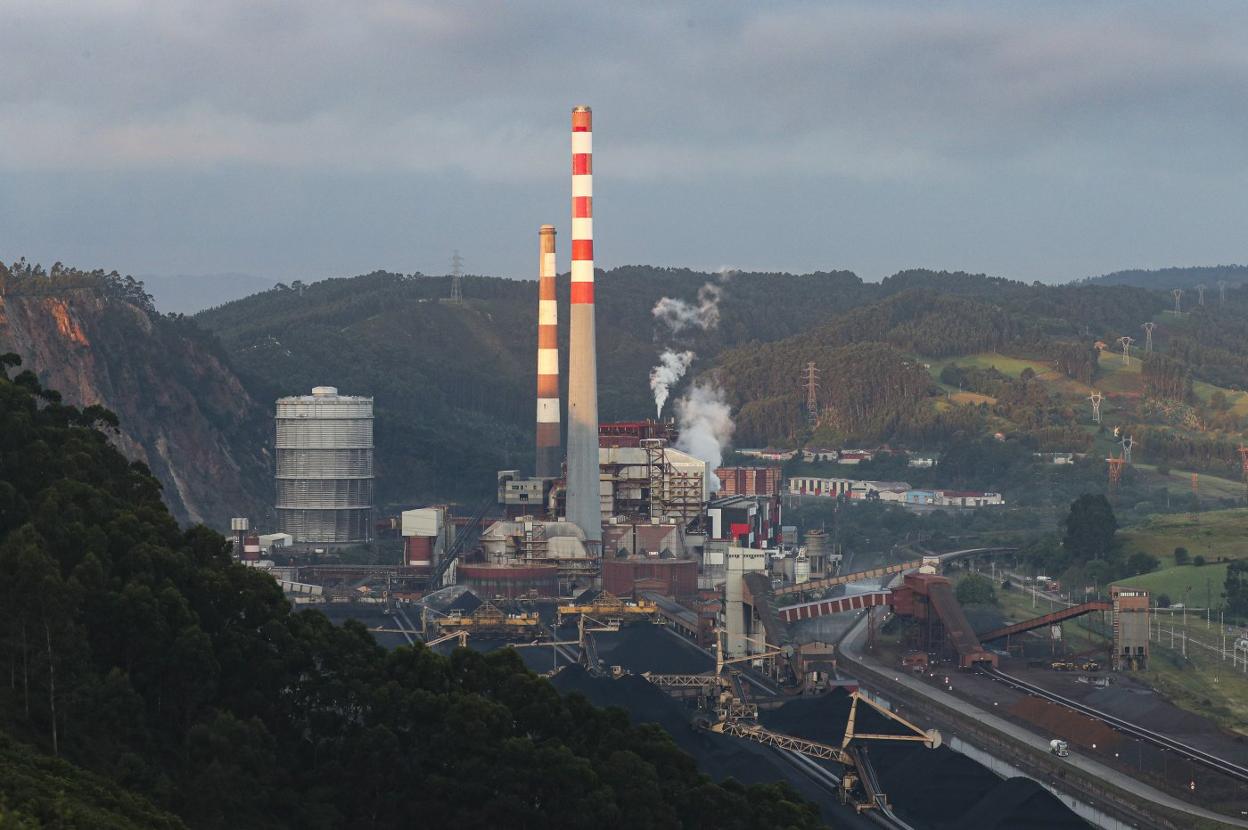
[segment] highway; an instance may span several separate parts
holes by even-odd
[[[1048,753],[1049,748],[1047,739],[952,695],[946,694],[862,653],[866,619],[864,614],[851,628],[841,643],[841,654],[849,664],[857,663],[893,677],[894,681],[914,694],[946,706],[974,719],[984,726],[1037,750]],[[1203,819],[1216,821],[1232,827],[1248,828],[1248,821],[1224,815],[1186,802],[1086,756],[1073,751],[1064,761],[1093,779],[1108,783],[1141,799],[1177,812]]]

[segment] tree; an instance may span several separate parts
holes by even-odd
[[[990,579],[979,574],[969,574],[959,582],[956,591],[956,598],[961,605],[991,605],[997,602],[994,586]]]
[[[1085,493],[1072,503],[1068,514],[1062,522],[1063,544],[1076,562],[1085,562],[1095,559],[1108,558],[1113,551],[1115,534],[1118,526],[1112,507],[1104,495]]]
[[[1136,575],[1152,572],[1160,565],[1158,558],[1145,552],[1135,552],[1127,559],[1127,567],[1129,574]]]
[[[1174,562],[1176,566],[1188,565],[1190,558],[1189,551],[1184,547],[1180,546],[1175,548],[1173,552]]]
[[[1020,379],[1025,382],[1029,381],[1035,378],[1036,374],[1035,370],[1029,366],[1023,369],[1020,373]]]
[[[1228,564],[1226,579],[1224,585],[1224,592],[1227,612],[1238,617],[1248,617],[1248,560],[1235,560]]]
[[[1158,608],[1169,608],[1171,605],[1171,599],[1169,595],[1165,593],[1162,593],[1157,596],[1156,601]]]
[[[1192,564],[1197,567],[1203,567],[1206,563],[1206,559],[1203,555],[1197,554],[1192,558]]]

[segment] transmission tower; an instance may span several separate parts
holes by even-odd
[[[1191,475],[1191,484],[1192,496],[1189,514],[1189,519],[1193,521],[1198,521],[1199,501],[1199,483],[1198,474],[1194,471]]]
[[[1241,468],[1245,489],[1245,501],[1248,502],[1248,446],[1241,444],[1238,450],[1241,460]]]
[[[1195,285],[1195,287],[1198,292],[1198,303],[1200,306],[1204,306],[1204,293],[1206,289],[1206,285],[1202,284]]]
[[[1102,423],[1101,414],[1101,404],[1103,399],[1103,395],[1094,389],[1088,398],[1092,405],[1092,413],[1093,421],[1098,424]]]
[[[1146,334],[1145,351],[1147,353],[1151,353],[1153,349],[1153,332],[1156,326],[1155,322],[1149,321],[1141,325]]]
[[[451,258],[452,270],[452,277],[450,301],[454,304],[462,304],[462,272],[463,260],[457,249]]]
[[[1220,281],[1217,283],[1220,297],[1220,304],[1223,305],[1225,304],[1226,296],[1226,289],[1229,284],[1225,281]]]
[[[1108,497],[1111,502],[1115,500],[1123,469],[1126,463],[1123,458],[1116,457],[1112,454],[1106,459],[1108,467]]]
[[[1172,296],[1174,297],[1175,305],[1174,314],[1181,315],[1181,299],[1184,292],[1180,287],[1172,290]]]
[[[1123,451],[1122,458],[1125,464],[1132,464],[1132,450],[1134,443],[1133,437],[1128,436],[1124,436],[1120,441]]]
[[[1132,343],[1134,343],[1134,338],[1125,335],[1117,339],[1122,348],[1122,358],[1124,364],[1130,364],[1130,356],[1129,354]]]
[[[817,391],[819,387],[818,380],[819,371],[814,361],[807,363],[803,371],[802,380],[806,395],[806,401],[807,417],[812,426],[816,424],[818,419],[818,400]]]

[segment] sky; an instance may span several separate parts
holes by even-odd
[[[586,103],[594,108],[595,250],[600,268],[632,264],[804,272],[847,268],[870,280],[912,267],[982,272],[1024,280],[1062,281],[1126,268],[1246,262],[1248,201],[1248,4],[1096,0],[1007,2],[602,2],[358,0],[0,0],[0,256],[144,274],[248,273],[283,280],[352,275],[378,269],[443,275],[458,249],[469,272],[531,279],[537,271],[537,226],[551,222],[561,229],[561,270],[568,268],[570,107]]]

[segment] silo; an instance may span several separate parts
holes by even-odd
[[[339,544],[365,542],[371,538],[373,482],[373,398],[340,395],[335,387],[317,386],[310,395],[280,398],[276,403],[276,509],[280,531],[291,534],[299,543]]]

